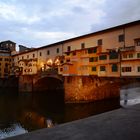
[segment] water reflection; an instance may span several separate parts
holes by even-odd
[[[2,129],[2,127],[0,127],[1,128],[0,133],[0,139],[3,139],[4,138],[13,136],[26,133],[29,132],[23,128],[19,123],[15,123],[10,125],[8,126],[10,127],[7,126]]]
[[[49,128],[55,126],[55,125],[67,122],[79,119],[111,110],[119,107],[119,99],[116,99],[97,102],[84,104],[67,104],[65,105],[63,101],[64,100],[62,92],[48,94],[44,93],[32,94],[23,94],[15,95],[10,92],[10,96],[9,94],[0,95],[0,137],[1,139],[7,137],[20,134],[39,129],[44,128]]]

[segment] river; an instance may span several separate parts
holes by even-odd
[[[11,91],[8,91],[8,95],[6,91],[6,93],[1,93],[0,96],[0,139],[17,135],[30,132],[31,131],[43,128],[52,127],[56,126],[56,125],[64,123],[83,118],[101,113],[121,107],[119,105],[119,99],[115,99],[102,101],[98,101],[93,103],[65,104],[64,105],[63,98],[58,98],[59,94],[58,93],[56,98],[55,96],[56,94],[51,93],[52,97],[50,99],[47,94],[43,93],[33,94],[28,94],[30,93],[24,94],[18,93],[16,94]]]

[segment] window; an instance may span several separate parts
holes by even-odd
[[[138,66],[137,69],[138,72],[140,72],[140,66]]]
[[[119,42],[123,42],[124,40],[124,35],[122,34],[118,36],[118,40]]]
[[[88,50],[88,54],[95,53],[97,52],[97,48],[89,48]]]
[[[62,59],[60,62],[61,64],[64,63]]]
[[[22,56],[22,59],[24,59],[24,56]]]
[[[84,49],[85,47],[85,43],[81,43],[81,49]]]
[[[135,39],[135,44],[136,46],[140,46],[140,39]]]
[[[59,48],[57,48],[56,51],[56,53],[59,53]]]
[[[133,54],[129,54],[129,58],[133,58]]]
[[[90,59],[89,57],[89,62],[97,62],[98,61],[98,57],[91,57]]]
[[[2,61],[2,58],[0,58],[0,61]]]
[[[89,57],[89,62],[93,62],[93,57],[91,57],[90,59]]]
[[[9,61],[9,59],[7,58],[5,58],[5,61]]]
[[[27,58],[29,58],[29,55],[27,55]]]
[[[100,71],[106,71],[106,70],[105,66],[100,66]]]
[[[92,71],[96,71],[96,67],[92,67]]]
[[[65,71],[69,70],[68,69],[68,66],[64,66],[63,69]]]
[[[8,63],[5,63],[5,67],[8,67]]]
[[[123,58],[127,58],[127,54],[123,54]]]
[[[137,53],[137,58],[140,58],[140,53]]]
[[[42,56],[42,52],[41,51],[39,55]]]
[[[106,60],[107,59],[107,55],[100,55],[99,58],[99,60]]]
[[[33,54],[33,59],[35,56],[35,54]]]
[[[76,55],[76,51],[75,51],[71,54],[75,56]]]
[[[99,39],[97,42],[98,47],[99,46],[103,44],[102,39]]]
[[[113,64],[112,67],[112,72],[117,72],[118,71],[118,67],[117,64]]]
[[[131,72],[132,70],[132,68],[130,67],[122,67],[122,72]]]
[[[68,52],[71,51],[71,46],[68,46],[67,49]]]
[[[50,55],[50,51],[48,49],[47,51],[47,55]]]
[[[60,72],[64,71],[63,70],[63,68],[60,68]]]
[[[67,59],[66,62],[70,62],[70,59]]]
[[[109,55],[109,59],[118,59],[118,53],[114,52],[111,52]]]

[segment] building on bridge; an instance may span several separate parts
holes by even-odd
[[[77,37],[62,41],[31,50],[27,50],[23,52],[13,55],[15,66],[20,67],[23,75],[30,75],[35,74],[40,71],[48,70],[51,66],[55,66],[54,64],[59,61],[59,65],[58,70],[59,74],[66,76],[86,76],[91,75],[101,77],[109,77],[132,76],[140,76],[140,63],[139,65],[140,54],[139,56],[140,51],[139,46],[140,48],[140,20],[106,29],[92,33]],[[60,60],[59,58],[64,58]]]

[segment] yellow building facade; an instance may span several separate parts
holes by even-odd
[[[0,78],[8,78],[13,75],[14,75],[14,63],[13,58],[11,54],[14,50],[15,52],[15,48],[16,44],[13,42],[9,40],[7,41],[0,42]]]

